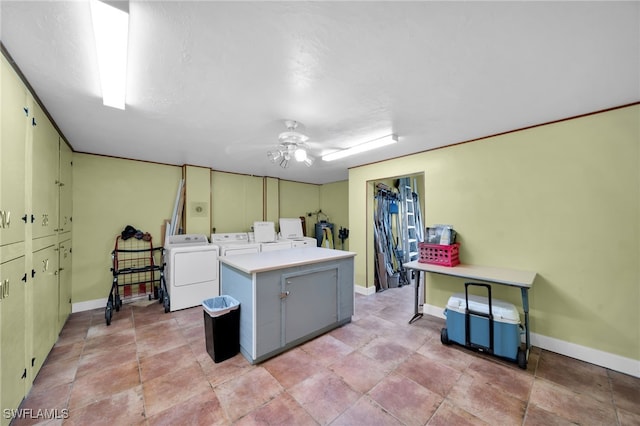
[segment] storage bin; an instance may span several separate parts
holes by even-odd
[[[215,363],[221,362],[234,356],[239,353],[240,349],[239,329],[240,327],[240,303],[230,296],[226,295],[216,297],[207,299],[202,302],[204,319],[206,347],[208,353]]]
[[[519,313],[513,304],[497,299],[492,299],[493,327],[493,355],[519,361],[518,354],[521,330]],[[446,339],[466,346],[466,323],[465,318],[466,302],[464,293],[457,293],[450,297],[445,310],[446,322],[446,329],[443,329],[442,343],[448,343]],[[470,342],[472,348],[490,348],[489,318],[471,313],[469,322]],[[487,315],[489,311],[488,298],[469,294],[469,310]]]
[[[419,243],[419,256],[418,263],[425,263],[451,267],[459,264],[459,243],[455,243],[450,245],[444,245],[424,243]]]

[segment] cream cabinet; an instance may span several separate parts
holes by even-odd
[[[60,234],[66,233],[71,231],[72,219],[72,210],[73,206],[72,201],[72,150],[62,138],[60,138],[59,149],[59,177],[58,181],[59,193],[59,211],[57,232]]]
[[[0,129],[1,133],[0,178],[0,245],[6,245],[22,241],[25,237],[25,224],[28,218],[25,209],[25,145],[28,120],[27,93],[26,88],[12,68],[3,59],[0,70],[1,80],[1,113],[2,119]]]
[[[59,295],[58,274],[58,263],[57,246],[52,244],[33,253],[33,263],[31,272],[32,298],[31,311],[33,315],[32,348],[30,367],[32,368],[30,377],[34,379],[36,375],[57,338],[58,324],[58,299]]]
[[[58,228],[59,166],[59,137],[56,130],[38,104],[32,99],[30,103],[32,112],[31,116],[32,148],[31,160],[32,164],[32,215],[30,219],[33,225],[32,234],[34,239],[56,234]]]
[[[71,311],[71,278],[72,150],[60,136],[54,125],[4,55],[0,55],[0,74],[1,80],[0,137],[0,406],[3,410],[17,410],[54,344]],[[10,418],[1,415],[0,426],[8,425]]]
[[[58,247],[58,312],[57,334],[59,334],[63,327],[68,317],[71,313],[72,302],[71,297],[71,273],[72,261],[71,238],[60,243]]]
[[[4,261],[0,266],[0,364],[1,368],[0,405],[3,409],[17,408],[22,400],[27,390],[27,367],[25,351],[26,345],[26,318],[25,307],[26,289],[25,256]],[[1,426],[9,423],[9,419],[2,416]]]

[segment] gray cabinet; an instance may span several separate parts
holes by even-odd
[[[262,271],[251,271],[226,263],[229,259],[221,259],[221,294],[229,295],[240,302],[240,344],[242,354],[252,363],[261,362],[288,349],[351,321],[354,301],[354,280],[353,257],[314,261],[303,265],[289,266],[285,263],[281,266]],[[234,257],[233,262],[253,256],[265,257],[269,252]],[[292,249],[302,251],[327,250],[322,248]],[[285,250],[277,253],[286,253],[292,251]]]

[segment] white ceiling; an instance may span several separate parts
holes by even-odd
[[[1,40],[75,151],[180,165],[191,164],[221,170],[314,183],[326,183],[347,179],[347,168],[529,126],[640,101],[640,2],[396,2],[299,2],[131,1],[127,106],[125,111],[103,107],[88,1],[1,1]],[[392,132],[399,136],[399,144],[331,163],[317,161],[310,169],[298,162],[285,170],[269,162],[266,155],[284,129],[284,118],[302,122],[316,154],[346,147],[368,138]]]

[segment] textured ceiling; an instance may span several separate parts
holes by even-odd
[[[191,164],[221,170],[321,184],[346,179],[347,168],[489,135],[635,102],[640,100],[640,2],[632,2],[306,2],[131,1],[127,108],[123,111],[102,106],[88,1],[1,1],[1,41],[33,87],[74,150],[178,165]],[[285,118],[300,121],[316,155],[391,132],[399,136],[399,144],[327,164],[319,160],[310,168],[296,162],[286,170],[270,163],[265,153],[275,146]]]

